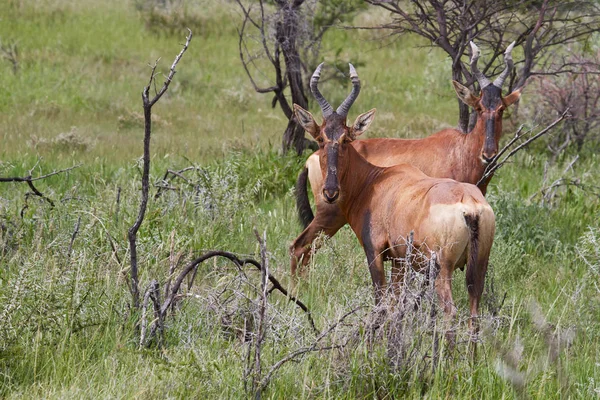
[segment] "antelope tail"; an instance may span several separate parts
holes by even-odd
[[[311,223],[314,218],[313,212],[311,208],[308,196],[307,188],[308,172],[308,168],[305,166],[302,171],[299,175],[297,180],[295,189],[296,195],[296,206],[298,214],[299,219],[304,229]]]
[[[468,291],[471,296],[480,297],[484,289],[485,269],[479,265],[479,215],[464,214],[466,224],[469,230],[469,244],[466,274],[466,283]]]

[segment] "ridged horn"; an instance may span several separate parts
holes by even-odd
[[[349,62],[350,74],[350,78],[353,84],[353,88],[350,94],[338,108],[337,107],[336,113],[342,116],[347,116],[350,109],[352,105],[358,96],[361,86],[359,78],[357,73],[353,65]]]
[[[470,63],[472,72],[479,84],[481,89],[482,89],[491,84],[490,80],[477,68],[477,62],[480,56],[480,51],[473,41],[470,41],[471,51],[472,49],[472,55]]]
[[[511,72],[513,68],[513,62],[511,53],[516,42],[514,41],[506,48],[504,55],[504,61],[506,66],[502,73],[494,80],[493,85],[501,89],[506,78]]]
[[[320,73],[324,63],[321,63],[316,69],[313,74],[310,81],[310,87],[314,97],[317,101],[321,108],[323,117],[329,117],[333,112],[333,108],[320,92],[318,88],[318,82],[320,78]]]

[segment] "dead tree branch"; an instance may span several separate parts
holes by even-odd
[[[262,267],[260,263],[253,259],[249,258],[240,258],[233,253],[217,250],[208,252],[200,256],[186,265],[178,276],[173,285],[161,308],[161,314],[164,319],[169,308],[176,298],[182,284],[187,275],[194,270],[197,266],[205,261],[214,257],[222,257],[231,261],[240,269],[247,264],[252,265],[260,271],[262,271]],[[267,276],[274,288],[305,312],[314,331],[318,332],[310,311],[304,303],[290,294],[272,274],[268,273]]]
[[[308,107],[308,97],[309,79],[308,70],[312,71],[316,63],[324,33],[337,23],[349,20],[363,4],[358,1],[292,0],[276,0],[272,2],[274,7],[267,7],[268,2],[261,0],[253,2],[241,0],[236,0],[241,12],[242,21],[238,31],[238,51],[243,68],[256,93],[273,94],[271,104],[274,109],[278,105],[288,121],[287,126],[283,134],[282,146],[283,152],[294,151],[300,156],[305,148],[314,146],[312,141],[305,140],[304,130],[293,118],[292,102],[304,108]],[[290,96],[285,97],[288,89]],[[264,78],[259,81],[260,75]]]
[[[570,116],[568,115],[569,108],[562,113],[562,115],[549,125],[536,134],[532,136],[516,147],[512,149],[509,148],[520,139],[528,134],[532,132],[532,130],[522,133],[520,127],[514,138],[505,146],[498,153],[487,166],[485,171],[481,179],[477,183],[478,187],[483,182],[491,178],[494,173],[506,163],[508,159],[522,149],[526,147],[534,141],[547,133],[562,121]],[[500,157],[508,151],[508,154],[499,162]]]
[[[148,202],[150,159],[151,118],[152,107],[163,95],[167,90],[176,72],[175,68],[187,49],[192,38],[192,32],[188,29],[188,35],[181,51],[175,58],[171,66],[170,71],[161,88],[152,99],[149,96],[150,89],[156,82],[156,71],[158,59],[151,68],[150,78],[148,84],[143,90],[142,95],[145,122],[144,141],[143,167],[142,178],[142,191],[140,205],[138,215],[136,221],[128,230],[128,238],[130,246],[130,255],[131,263],[130,274],[132,299],[134,308],[139,308],[139,289],[138,266],[138,259],[136,242],[137,240],[137,233],[143,221],[147,207]]]
[[[29,196],[34,195],[39,197],[46,201],[53,208],[55,205],[54,201],[49,198],[36,188],[33,182],[45,179],[55,175],[70,171],[81,166],[81,164],[76,165],[68,168],[56,171],[43,175],[36,177],[32,177],[33,170],[36,168],[39,163],[39,159],[38,162],[28,171],[28,175],[23,177],[0,177],[0,183],[5,182],[26,182],[29,187],[32,191],[25,194],[25,204],[21,210],[21,216],[23,219],[24,212],[28,207],[28,200]]]
[[[265,390],[275,373],[285,364],[307,353],[320,351],[337,349],[345,347],[350,339],[350,338],[344,343],[338,345],[324,346],[319,346],[322,340],[327,337],[341,324],[349,317],[364,307],[360,306],[349,311],[343,315],[327,329],[321,333],[319,335],[311,345],[297,350],[289,354],[281,359],[271,367],[269,371],[262,380],[257,393],[261,393]]]
[[[508,43],[515,41],[517,47],[523,47],[523,59],[515,61],[515,67],[520,66],[519,74],[513,73],[507,77],[509,91],[522,87],[530,76],[549,74],[565,74],[572,70],[581,71],[581,65],[575,66],[556,62],[559,58],[556,53],[568,47],[593,39],[593,35],[600,31],[600,3],[590,0],[544,0],[540,1],[522,0],[511,2],[491,0],[472,1],[452,0],[441,2],[434,0],[365,0],[370,4],[383,8],[390,13],[390,21],[377,27],[387,29],[398,35],[415,34],[429,40],[432,47],[437,47],[444,51],[452,61],[451,78],[475,90],[476,81],[471,73],[466,52],[470,41],[474,41],[484,49],[489,49],[488,60],[481,70],[486,76],[495,75],[503,69],[502,54]],[[469,122],[469,108],[459,100],[459,128],[467,133],[475,121]]]
[[[162,194],[164,190],[172,189],[177,191],[177,189],[169,185],[169,176],[171,175],[181,179],[189,185],[193,185],[192,181],[185,176],[184,173],[191,170],[199,170],[199,168],[194,166],[190,166],[177,171],[169,169],[165,172],[165,174],[161,180],[160,183],[155,185],[158,189],[154,199],[158,199]]]
[[[266,245],[266,231],[262,239],[256,228],[253,230],[259,243],[261,260],[262,265],[261,272],[261,283],[258,327],[254,342],[254,374],[252,387],[256,399],[260,399],[261,388],[260,384],[261,372],[261,350],[266,331],[265,322],[267,306],[267,285],[269,273],[268,268],[268,261]]]
[[[533,201],[536,197],[540,196],[542,206],[545,203],[550,203],[555,196],[557,191],[562,187],[564,188],[569,187],[575,187],[600,199],[600,187],[583,183],[580,178],[571,178],[563,176],[570,170],[574,171],[573,166],[579,158],[578,154],[567,165],[562,172],[562,176],[555,180],[550,185],[546,185],[547,179],[546,171],[545,170],[543,183],[541,188],[529,197],[529,201]]]

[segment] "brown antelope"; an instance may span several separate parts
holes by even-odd
[[[346,126],[346,116],[359,90],[360,82],[354,68],[350,64],[350,74],[353,85],[352,93],[335,112],[319,92],[317,85],[320,75],[322,63],[311,77],[311,88],[322,109],[323,121],[319,126],[310,113],[294,103],[296,118],[306,131],[318,141],[321,153],[320,164],[324,184],[321,192],[325,202],[337,205],[359,240],[365,251],[375,291],[375,300],[379,303],[386,285],[384,270],[384,260],[392,260],[392,277],[395,288],[403,274],[403,264],[397,260],[406,256],[406,235],[414,231],[414,246],[417,251],[435,253],[439,270],[434,287],[448,319],[452,319],[456,312],[452,299],[451,280],[453,271],[466,265],[466,281],[470,302],[470,329],[474,330],[495,228],[495,219],[493,211],[478,188],[471,184],[458,182],[450,179],[429,177],[417,168],[408,164],[401,164],[390,167],[379,167],[368,162],[351,144],[353,140],[367,130],[374,118],[375,109],[359,115],[352,126]],[[416,270],[420,269],[418,260],[412,265]]]
[[[380,166],[390,166],[405,162],[416,167],[431,177],[449,178],[462,182],[476,184],[483,176],[486,166],[498,151],[498,145],[502,132],[502,116],[505,109],[519,99],[521,92],[520,88],[505,97],[501,97],[501,87],[514,66],[511,54],[514,42],[505,50],[504,59],[506,66],[504,70],[493,83],[478,70],[477,64],[480,54],[478,47],[471,41],[472,56],[471,69],[483,91],[479,97],[458,82],[452,81],[459,99],[475,109],[478,115],[477,123],[471,132],[465,134],[456,129],[445,129],[424,139],[400,139],[382,138],[353,141],[352,145],[357,152],[371,163]],[[316,237],[322,232],[331,238],[347,221],[337,204],[329,204],[321,195],[323,184],[320,165],[320,156],[324,153],[320,150],[309,157],[296,185],[298,211],[305,229],[295,240],[291,246],[291,270],[294,275],[301,260],[301,271],[305,273],[311,256],[311,245]],[[314,218],[309,204],[306,185],[308,177],[315,200],[317,212]],[[489,179],[480,185],[481,192],[485,195]],[[338,115],[347,114],[348,108],[338,109]],[[357,96],[360,88],[356,88],[349,97]],[[317,100],[321,105],[324,99],[317,96]]]

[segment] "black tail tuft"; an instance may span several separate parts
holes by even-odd
[[[466,282],[468,291],[470,295],[480,297],[483,291],[483,278],[481,274],[485,274],[478,265],[479,241],[479,215],[470,215],[466,214],[464,217],[469,230],[469,234],[470,238],[466,274]]]
[[[304,229],[311,223],[314,218],[314,215],[309,201],[307,189],[308,170],[305,166],[302,171],[299,175],[297,180],[295,189],[296,195],[296,206],[298,214],[299,219]]]

